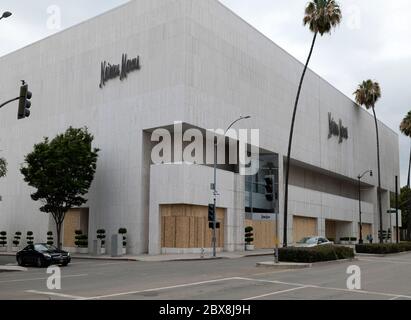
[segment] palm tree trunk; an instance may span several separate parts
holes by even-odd
[[[378,176],[378,187],[377,194],[378,200],[379,220],[379,227],[380,233],[379,237],[380,243],[383,243],[383,233],[382,235],[383,227],[383,223],[382,219],[383,219],[382,213],[381,196],[381,180],[380,159],[380,151],[379,138],[378,123],[375,110],[375,109],[374,105],[372,108],[374,116],[376,130],[377,148],[377,156]]]
[[[293,113],[291,125],[290,132],[286,165],[285,185],[284,206],[284,211],[283,234],[283,247],[287,247],[287,229],[288,207],[288,192],[289,178],[290,162],[292,142],[295,122],[298,104],[301,92],[304,79],[313,51],[317,37],[317,33],[315,33],[313,38],[312,43],[308,57],[301,77],[296,97]]]

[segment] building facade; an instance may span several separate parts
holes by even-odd
[[[96,229],[104,228],[108,236],[117,233],[120,227],[127,228],[127,251],[133,253],[197,252],[211,248],[211,233],[207,220],[207,205],[212,202],[213,167],[209,163],[181,161],[181,154],[192,141],[188,132],[193,129],[205,133],[210,129],[225,128],[242,114],[252,117],[237,124],[236,129],[259,129],[258,152],[259,172],[251,176],[241,175],[238,165],[226,161],[217,166],[217,215],[220,226],[217,233],[218,249],[227,251],[244,250],[244,227],[253,225],[256,248],[271,248],[276,241],[274,213],[282,213],[284,193],[284,166],[293,102],[303,65],[216,0],[134,0],[111,11],[0,58],[0,96],[4,101],[15,96],[21,79],[25,79],[33,93],[31,118],[16,121],[17,105],[1,109],[0,128],[1,155],[9,162],[7,177],[0,180],[0,228],[8,233],[34,231],[35,241],[45,241],[47,230],[53,230],[53,222],[48,215],[38,211],[40,204],[31,200],[30,191],[19,170],[26,154],[45,136],[52,137],[70,127],[87,127],[95,137],[94,145],[101,149],[95,178],[84,207],[70,210],[64,224],[63,247],[74,247],[74,231],[81,228],[89,237],[89,243],[96,238]],[[290,181],[288,228],[288,242],[292,243],[306,235],[323,235],[338,241],[342,237],[358,237],[358,175],[369,169],[374,171],[374,177],[365,176],[361,181],[363,234],[377,236],[378,226],[375,129],[372,116],[309,69],[303,88],[295,130]],[[383,213],[390,209],[390,193],[395,192],[395,176],[399,176],[399,146],[397,134],[379,121],[381,148],[381,172]],[[158,128],[170,132],[172,160],[155,163],[151,156],[160,141]],[[267,195],[267,177],[273,185],[273,200]],[[283,215],[279,214],[278,238],[282,239]],[[237,145],[234,139],[222,139],[224,146]],[[384,214],[384,229],[389,228],[389,215]],[[212,142],[204,133],[204,144]]]

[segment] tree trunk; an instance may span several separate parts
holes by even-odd
[[[295,122],[298,105],[299,100],[305,75],[308,67],[309,62],[311,58],[317,37],[317,33],[315,33],[313,39],[310,51],[302,74],[299,85],[296,97],[293,113],[290,130],[287,158],[286,161],[286,168],[284,196],[284,210],[283,233],[283,246],[287,248],[287,229],[288,207],[288,192],[289,178],[290,162],[292,142]]]
[[[377,150],[377,156],[378,176],[378,187],[377,194],[378,200],[379,220],[379,227],[380,233],[379,237],[380,243],[383,243],[383,233],[382,235],[383,227],[383,220],[382,222],[383,217],[382,213],[381,194],[381,180],[380,159],[380,151],[379,138],[378,121],[376,116],[375,107],[373,106],[372,108],[374,116],[376,130]]]
[[[60,251],[61,249],[61,231],[62,225],[64,221],[65,216],[65,212],[58,212],[52,214],[56,225],[57,241],[57,247]]]
[[[60,251],[61,247],[61,223],[57,223],[56,221],[57,240],[57,247]]]
[[[407,183],[407,187],[410,188],[410,183],[411,167],[411,145],[410,147],[410,151],[409,166],[408,170]]]

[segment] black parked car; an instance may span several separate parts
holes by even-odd
[[[30,265],[34,265],[38,267],[47,267],[53,264],[58,264],[63,266],[67,266],[71,261],[71,257],[69,253],[65,251],[58,249],[54,246],[42,243],[36,244],[29,245],[20,251],[16,255],[16,259],[19,266]]]

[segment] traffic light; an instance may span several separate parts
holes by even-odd
[[[264,181],[265,179],[265,187],[266,193],[265,191],[265,196],[268,202],[269,201],[273,201],[273,176],[265,176]]]
[[[29,108],[31,107],[31,103],[30,99],[32,98],[32,94],[28,89],[28,85],[23,81],[22,80],[23,83],[20,89],[19,103],[18,110],[18,119],[23,119],[30,116],[30,112]]]
[[[214,220],[215,215],[215,211],[214,204],[209,204],[208,207],[208,220],[209,222],[213,222]]]

